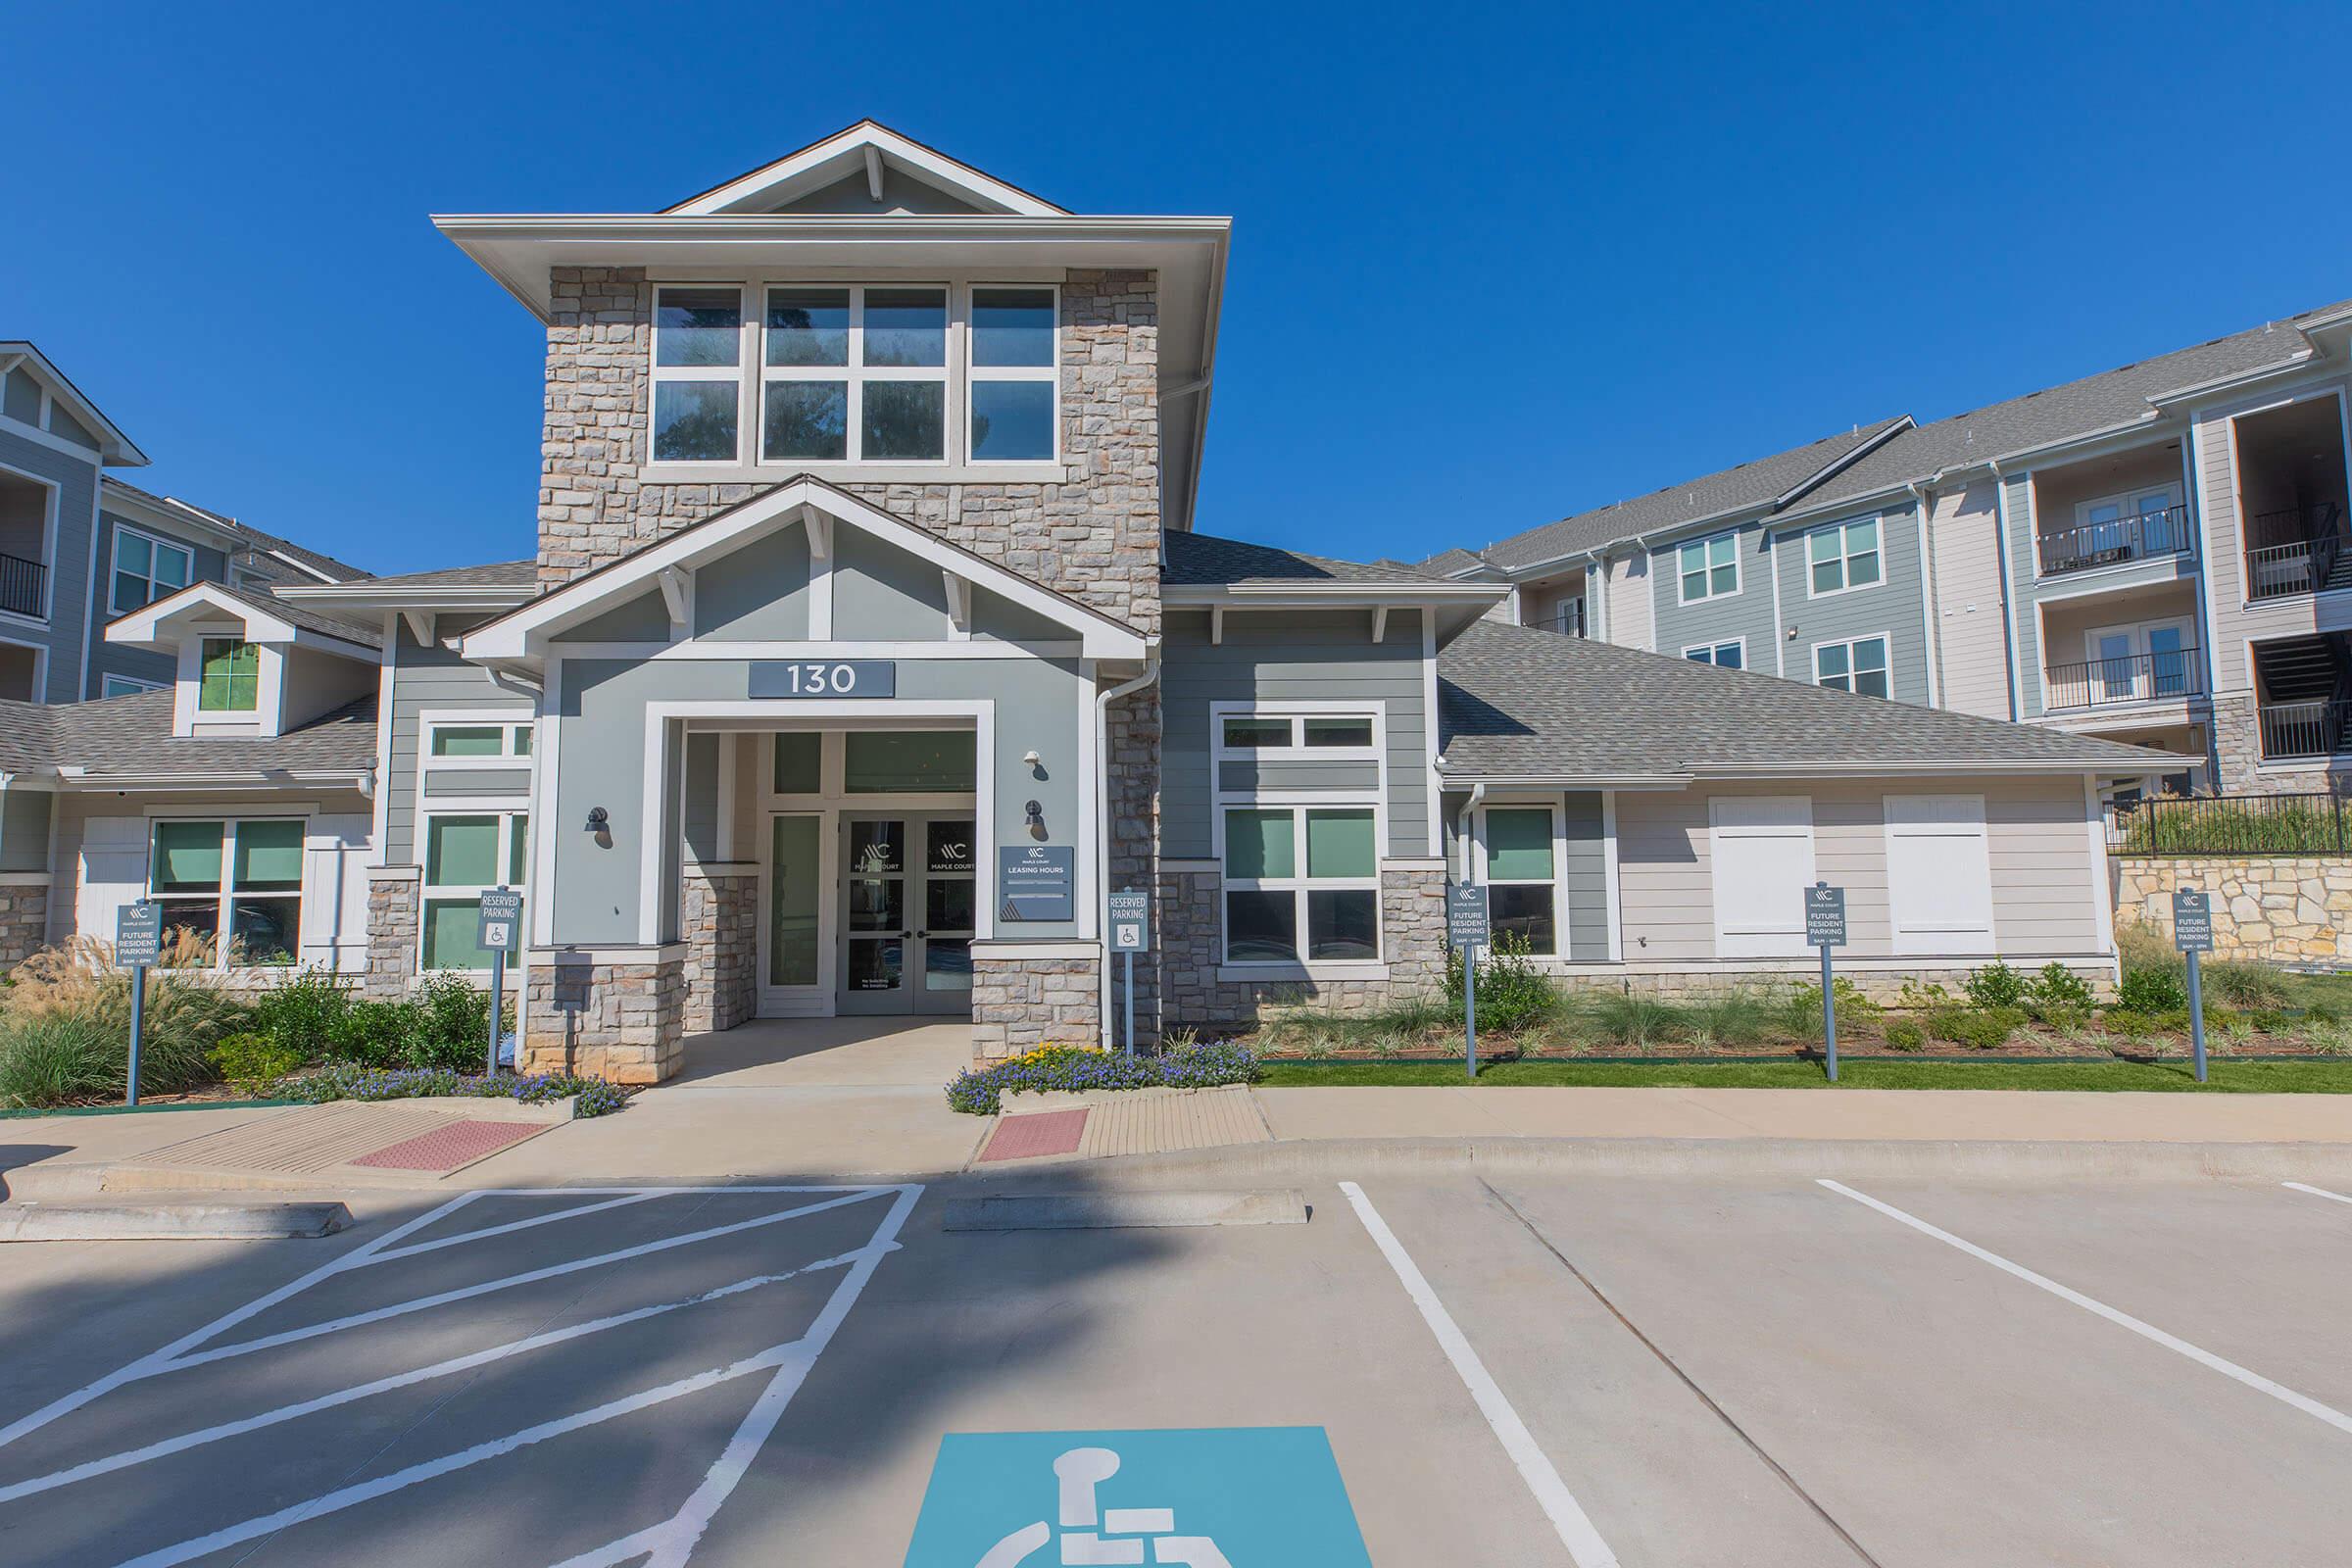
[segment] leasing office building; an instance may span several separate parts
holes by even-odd
[[[1208,537],[1192,529],[1226,250],[1224,220],[1079,217],[867,122],[657,215],[443,218],[439,226],[547,325],[539,548],[529,560],[245,596],[213,586],[167,597],[107,628],[109,642],[166,649],[243,640],[258,648],[251,719],[224,721],[207,704],[206,656],[181,653],[179,695],[139,749],[246,746],[259,782],[292,746],[373,743],[343,794],[263,784],[204,807],[224,865],[157,850],[183,811],[130,788],[111,790],[110,833],[148,833],[144,870],[54,855],[78,928],[104,931],[107,903],[210,874],[235,899],[240,822],[368,803],[367,838],[300,920],[359,933],[337,961],[388,994],[429,967],[472,965],[472,901],[500,880],[528,888],[527,1055],[642,1081],[676,1070],[687,1035],[761,1016],[932,1011],[971,1016],[982,1055],[1042,1039],[1094,1038],[1107,1014],[1102,902],[1114,888],[1153,892],[1160,943],[1137,972],[1146,1026],[1244,1021],[1271,1000],[1364,1002],[1440,983],[1446,881],[1483,882],[1496,919],[1561,973],[1682,986],[1806,969],[1795,889],[1825,874],[1852,893],[1857,973],[1947,973],[1991,956],[2113,972],[2097,785],[2153,760],[2132,748],[1577,642],[1487,620],[1507,588]],[[24,768],[63,802],[100,787],[62,730]],[[359,668],[375,684],[338,709],[310,708]]]

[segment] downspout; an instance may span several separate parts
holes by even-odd
[[[1109,926],[1108,906],[1112,834],[1108,786],[1109,764],[1107,725],[1107,710],[1112,702],[1152,685],[1157,678],[1160,666],[1155,653],[1148,658],[1145,670],[1137,677],[1097,694],[1095,716],[1095,735],[1098,771],[1096,782],[1098,801],[1098,941],[1103,950],[1099,974],[1099,1000],[1100,1043],[1105,1052],[1113,1047],[1110,965],[1108,948]]]
[[[1457,854],[1459,868],[1459,881],[1466,884],[1471,880],[1471,849],[1472,837],[1471,822],[1473,814],[1482,802],[1487,789],[1484,781],[1473,783],[1457,820]]]

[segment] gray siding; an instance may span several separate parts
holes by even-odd
[[[665,600],[659,589],[653,589],[551,639],[559,643],[666,643],[669,639],[670,623]]]
[[[51,869],[49,862],[51,813],[55,799],[53,792],[17,787],[0,792],[0,872],[37,872]]]
[[[1916,511],[1908,505],[1877,513],[1883,574],[1878,584],[1817,598],[1810,597],[1809,535],[1815,527],[1844,524],[1874,515],[1864,511],[1775,533],[1772,555],[1780,577],[1779,666],[1751,656],[1751,667],[1808,684],[1814,681],[1814,650],[1819,644],[1886,634],[1889,639],[1890,694],[1895,700],[1925,707],[1931,703],[1919,526]]]
[[[90,585],[94,626],[86,697],[101,697],[107,673],[158,684],[170,684],[176,674],[172,657],[105,642],[102,629],[114,618],[112,592],[115,530],[119,524],[183,546],[191,552],[191,581],[227,581],[227,557],[220,549],[163,528],[101,511],[98,515],[98,567]]]
[[[1209,705],[1223,702],[1381,702],[1386,711],[1388,855],[1418,858],[1428,855],[1429,797],[1422,627],[1417,613],[1391,613],[1383,643],[1372,644],[1369,611],[1230,613],[1222,644],[1211,644],[1206,612],[1177,612],[1167,617],[1162,664],[1162,856],[1178,859],[1207,858],[1212,854]]]
[[[424,792],[427,798],[501,795],[525,795],[529,792],[530,775],[527,765],[517,768],[440,768],[424,774]]]
[[[712,861],[718,858],[718,813],[720,735],[707,732],[688,735],[685,744],[683,829],[687,845],[698,860]]]
[[[1745,645],[1745,667],[1775,673],[1775,620],[1768,537],[1762,527],[1747,523],[1737,530],[1740,582],[1738,593],[1686,605],[1679,603],[1681,575],[1679,551],[1684,542],[1715,536],[1711,534],[1687,536],[1658,546],[1649,557],[1653,604],[1652,649],[1667,656],[1680,656],[1688,647],[1742,639]],[[1612,629],[1610,641],[1625,641]]]
[[[522,695],[494,686],[485,670],[465,662],[457,654],[437,645],[421,648],[411,636],[405,622],[396,619],[392,646],[393,667],[390,768],[387,781],[387,821],[382,860],[387,864],[415,864],[420,852],[415,841],[414,824],[422,742],[418,714],[425,710],[503,710],[510,713],[528,713],[530,705]],[[486,618],[441,615],[435,628],[440,636],[456,635]],[[528,784],[527,768],[516,774],[519,794]]]
[[[1304,760],[1261,762],[1228,760],[1219,765],[1219,787],[1228,792],[1258,790],[1343,790],[1366,793],[1378,788],[1380,768],[1376,761],[1338,761]]]
[[[1573,961],[1606,961],[1609,956],[1608,904],[1602,798],[1597,792],[1571,792],[1564,795],[1562,862],[1560,872],[1564,908],[1564,956]]]
[[[697,637],[743,641],[803,641],[808,637],[810,561],[806,529],[796,523],[746,545],[712,569],[699,573],[694,587]]]
[[[14,642],[39,644],[48,649],[43,697],[50,704],[74,702],[80,696],[84,639],[90,608],[90,549],[95,522],[99,468],[96,453],[78,457],[0,429],[0,464],[57,486],[56,529],[49,568],[49,618],[46,627],[11,616],[0,616],[0,636]]]
[[[942,568],[920,557],[887,544],[858,528],[844,525],[834,529],[835,562],[832,576],[834,637],[846,640],[945,640],[952,628]]]

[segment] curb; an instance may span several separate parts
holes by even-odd
[[[238,1203],[206,1199],[157,1200],[125,1202],[0,1203],[0,1243],[132,1240],[266,1240],[324,1237],[349,1227],[353,1218],[343,1201]]]

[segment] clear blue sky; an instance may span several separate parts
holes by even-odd
[[[1904,410],[1925,420],[2352,295],[2352,217],[2340,85],[2352,39],[2346,7],[1978,9],[1931,18],[1909,7],[1470,11],[1437,7],[958,6],[14,6],[0,25],[13,153],[0,168],[0,336],[31,336],[156,460],[128,476],[392,572],[530,553],[543,343],[528,314],[427,226],[430,212],[655,210],[868,114],[1076,211],[1231,215],[1235,222],[1200,527],[1357,558],[1473,544]]]

